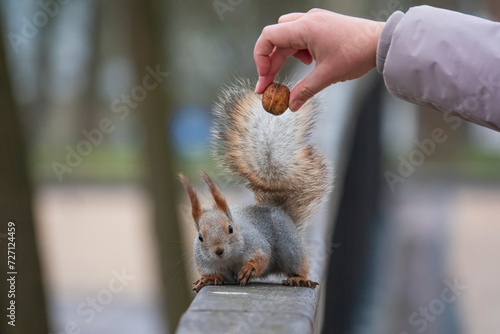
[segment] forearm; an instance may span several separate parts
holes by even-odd
[[[431,106],[443,112],[452,112],[469,121],[500,131],[500,23],[490,21],[459,13],[425,6],[411,8],[405,15],[398,11],[390,17],[380,37],[377,53],[377,70],[383,74],[386,85],[391,94],[415,104]]]

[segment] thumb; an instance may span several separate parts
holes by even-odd
[[[299,110],[302,106],[308,100],[323,89],[329,86],[331,83],[328,79],[328,73],[325,67],[319,64],[305,77],[296,84],[293,88],[290,94],[290,110],[295,111]]]

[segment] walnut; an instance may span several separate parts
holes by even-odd
[[[262,104],[264,109],[268,112],[272,114],[277,116],[283,114],[287,110],[290,96],[290,91],[288,87],[279,83],[273,82],[266,88],[263,94],[262,99]]]

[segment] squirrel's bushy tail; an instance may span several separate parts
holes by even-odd
[[[215,121],[212,130],[214,155],[225,175],[238,182],[247,185],[253,192],[258,204],[267,204],[281,207],[288,213],[299,229],[305,225],[316,207],[323,201],[332,188],[333,172],[327,161],[310,142],[318,111],[316,100],[309,101],[297,112],[293,113],[288,110],[282,116],[275,116],[266,112],[262,107],[261,96],[256,94],[250,81],[240,81],[224,88],[214,108]]]

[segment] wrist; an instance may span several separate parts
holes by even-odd
[[[375,21],[377,22],[373,22],[373,34],[372,43],[370,47],[371,53],[370,52],[370,57],[372,64],[372,68],[376,67],[377,60],[377,56],[378,48],[380,37],[384,28],[386,24],[386,22],[381,22]]]

